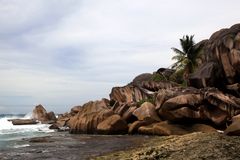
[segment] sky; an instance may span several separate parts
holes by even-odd
[[[0,114],[7,113],[30,113],[36,104],[43,104],[47,110],[61,113],[69,111],[72,106],[84,104],[86,102],[103,98],[108,98],[113,86],[123,86],[130,82],[136,76],[142,73],[151,73],[162,67],[168,67],[174,62],[170,59],[174,54],[170,47],[180,48],[178,39],[185,35],[195,35],[196,42],[210,37],[212,33],[220,29],[229,27],[234,24],[239,23],[240,17],[239,11],[240,1],[236,0],[227,1],[223,0],[203,0],[199,1],[187,0],[74,0],[0,0]]]

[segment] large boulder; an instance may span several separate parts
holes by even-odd
[[[70,133],[85,133],[90,134],[97,133],[97,125],[115,113],[109,108],[109,102],[104,100],[100,100],[102,101],[91,101],[85,104],[81,107],[79,111],[75,116],[71,117],[69,121],[67,122],[69,127],[70,127]]]
[[[131,122],[136,120],[137,119],[133,114],[133,112],[137,109],[136,104],[137,103],[127,104],[123,104],[115,103],[113,107],[111,108],[115,114],[117,114],[121,116],[126,122],[131,123]]]
[[[198,88],[211,87],[216,86],[215,82],[219,79],[222,78],[221,72],[221,68],[219,67],[217,63],[213,62],[207,62],[198,68],[198,70],[189,76],[189,81],[190,85],[195,87]],[[217,83],[220,85],[221,85],[221,83]]]
[[[146,126],[151,124],[155,122],[147,120],[139,121],[140,120],[136,121],[130,124],[129,125],[128,133],[131,134],[137,133],[139,128],[143,126]]]
[[[182,119],[196,119],[200,118],[199,106],[203,101],[203,97],[202,95],[198,93],[197,94],[191,93],[187,93],[189,94],[184,94],[171,98],[164,102],[164,103],[159,110],[159,114],[161,118],[168,120],[174,121],[178,121]]]
[[[128,86],[120,87],[116,87],[112,88],[112,90],[110,94],[110,99],[116,101],[121,104],[122,104],[125,103],[123,104],[129,103],[142,101],[140,100],[148,98],[147,97],[147,95],[142,92],[138,87],[134,87],[133,85],[126,85]]]
[[[223,126],[234,116],[240,113],[240,99],[231,95],[225,94],[221,91],[216,88],[210,88],[196,89],[191,87],[183,89],[181,88],[176,88],[178,90],[173,90],[174,88],[165,90],[163,89],[158,91],[155,99],[156,109],[160,117],[164,120],[168,120],[176,122],[193,120],[196,121],[203,121],[210,120],[215,124],[219,126]]]
[[[115,114],[116,115],[113,115],[109,117],[97,125],[97,132],[101,134],[123,134],[127,133],[128,129],[128,125],[127,125],[126,121],[123,120],[119,115]]]
[[[152,81],[146,81],[142,82],[141,87],[147,90],[155,92],[161,89],[170,89],[176,87],[177,87],[180,85],[171,81],[163,80],[159,81],[155,81],[151,80]]]
[[[205,66],[198,68],[196,72],[192,75],[190,79],[191,85],[196,86],[194,87],[212,86],[223,89],[227,89],[226,85],[231,85],[237,83],[239,83],[240,79],[240,41],[240,24],[236,24],[228,29],[223,29],[216,32],[206,42],[204,45],[204,50],[205,62]],[[217,68],[212,65],[213,64],[217,64]]]
[[[142,105],[133,112],[133,115],[137,117],[139,121],[140,120],[143,121],[143,120],[154,121],[161,121],[155,109],[155,107],[152,103],[148,102],[144,102]]]
[[[37,105],[34,109],[32,113],[32,118],[35,120],[37,120],[43,123],[52,123],[56,121],[56,118],[54,113],[52,112],[47,113],[46,109],[40,104],[41,105]]]

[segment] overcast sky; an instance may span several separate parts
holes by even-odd
[[[69,111],[71,107],[92,100],[107,98],[113,86],[120,86],[128,84],[137,74],[156,71],[159,67],[169,67],[172,63],[171,58],[173,54],[170,47],[179,47],[179,38],[186,34],[190,35],[194,34],[197,41],[209,38],[212,33],[222,28],[228,27],[239,22],[240,18],[239,10],[240,0],[204,0],[198,1],[186,0],[67,0],[0,0],[0,114],[7,113],[26,113],[31,111],[35,105],[40,103],[44,105],[48,111],[62,112]]]

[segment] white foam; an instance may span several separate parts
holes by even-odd
[[[16,145],[12,148],[21,148],[31,146],[28,144],[25,144],[21,145]]]
[[[26,114],[23,118],[24,119],[31,119],[32,118],[32,114],[34,113],[30,112]]]
[[[19,117],[14,116],[12,117],[8,117],[0,118],[0,135],[3,134],[15,134],[29,132],[46,132],[44,133],[54,132],[54,131],[49,129],[50,124],[41,124],[41,123],[33,125],[13,125],[12,122],[8,121],[8,119],[12,119],[21,118]],[[30,117],[32,115],[28,114],[24,117],[20,119],[25,119]]]

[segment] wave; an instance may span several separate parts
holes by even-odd
[[[28,119],[32,117],[32,114],[30,113],[27,114],[23,116],[21,115],[7,115],[4,117],[0,118],[0,135],[7,134],[20,134],[30,132],[28,133],[35,132],[39,132],[46,133],[53,132],[53,130],[50,130],[49,127],[51,125],[47,124],[41,124],[41,123],[33,125],[13,125],[12,122],[8,121],[10,119]]]

